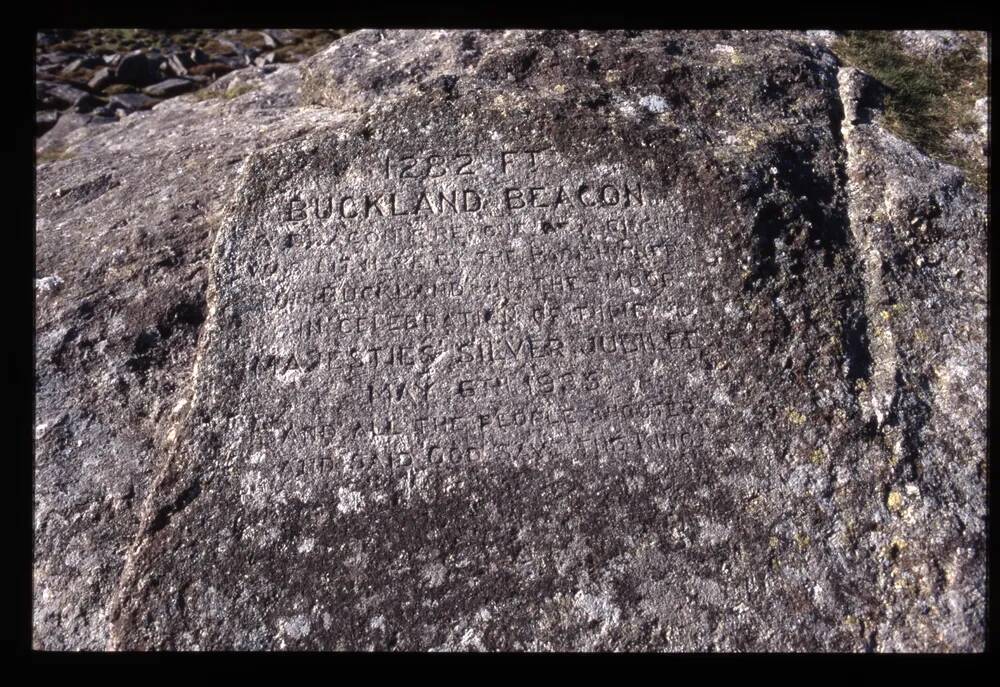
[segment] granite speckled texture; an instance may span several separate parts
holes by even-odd
[[[79,139],[75,157],[39,166],[35,629],[40,648],[197,649],[977,651],[984,647],[986,599],[986,199],[953,168],[933,161],[880,126],[878,86],[808,35],[794,33],[361,31],[300,64],[241,78],[254,86],[244,96],[199,103],[182,96]]]

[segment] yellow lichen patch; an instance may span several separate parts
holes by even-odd
[[[915,590],[917,585],[915,580],[913,580],[911,575],[905,574],[900,574],[897,569],[893,569],[893,587],[896,591],[900,592],[904,591]]]
[[[763,496],[757,496],[750,500],[747,505],[747,509],[751,514],[758,515],[763,513],[767,505],[767,503]]]
[[[801,426],[800,425],[804,424],[806,420],[806,416],[802,413],[794,409],[789,409],[788,414],[788,419],[792,424]]]
[[[818,448],[812,452],[810,456],[810,461],[815,465],[821,465],[825,461],[826,455],[822,448]]]
[[[929,337],[926,332],[922,329],[917,329],[914,333],[914,337],[917,342],[923,343],[927,341]]]
[[[891,314],[889,310],[882,310],[879,314],[881,318],[883,321],[887,321],[891,318]]]
[[[853,518],[848,518],[846,522],[843,530],[841,539],[845,544],[849,544],[855,541],[858,533],[856,524]]]
[[[748,154],[756,150],[768,138],[766,132],[755,126],[747,126],[735,131],[725,139],[728,146],[732,147],[733,152],[737,153]]]
[[[806,550],[810,546],[811,541],[808,535],[802,532],[797,532],[794,536],[797,545],[800,551]]]
[[[861,392],[866,391],[868,386],[866,380],[858,378],[855,382],[855,387],[856,391]]]
[[[780,542],[777,536],[771,536],[768,541],[768,545],[769,549],[775,549],[779,547]]]
[[[887,501],[887,506],[890,511],[895,512],[899,512],[902,508],[904,499],[902,494],[897,491],[892,491],[888,494]]]
[[[556,93],[561,94],[565,93],[567,90],[567,86],[564,84],[558,84],[553,87],[553,89]]]

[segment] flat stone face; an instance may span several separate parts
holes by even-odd
[[[847,440],[858,411],[839,350],[853,334],[841,321],[852,308],[839,210],[811,206],[828,224],[812,249],[788,269],[780,298],[762,294],[772,274],[752,272],[733,252],[762,240],[743,167],[721,165],[712,149],[652,120],[528,100],[492,107],[442,102],[416,110],[411,102],[373,113],[365,122],[252,158],[215,248],[213,306],[191,414],[136,563],[139,604],[124,616],[118,635],[123,646],[354,648],[751,648],[771,645],[861,647],[864,637],[843,627],[842,614],[861,613],[871,579],[863,560],[849,563],[851,542],[809,542],[813,519],[823,519],[829,537],[845,513],[823,512],[832,499],[868,495],[870,483],[838,477],[836,465],[864,462]],[[806,631],[773,621],[772,610],[801,604],[829,610]],[[785,557],[793,559],[795,585],[769,586]],[[812,182],[833,193],[833,165]],[[852,519],[872,517],[867,497],[848,513]],[[819,155],[836,156],[828,127]]]

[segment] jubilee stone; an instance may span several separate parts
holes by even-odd
[[[140,434],[122,438],[120,483],[137,484],[105,545],[115,551],[100,578],[101,626],[85,635],[114,649],[978,651],[985,644],[986,200],[956,169],[931,160],[883,128],[878,83],[839,62],[826,46],[796,33],[367,31],[349,36],[301,66],[260,75],[248,105],[167,101],[126,130],[136,141],[172,121],[175,135],[213,141],[212,176],[178,177],[152,153],[142,166],[211,206],[217,221],[196,259],[147,248],[149,264],[205,268],[203,295],[136,336],[118,374],[148,378],[162,397],[145,449]],[[94,187],[70,186],[79,205],[117,193],[110,177]],[[212,117],[180,112],[197,106],[222,116],[239,140],[220,142]],[[276,116],[262,146],[244,124],[267,113]],[[90,427],[70,411],[45,433]],[[74,286],[65,283],[46,298],[70,300]],[[42,457],[44,475],[59,476],[58,461]],[[79,525],[76,537],[99,537],[99,527]],[[49,495],[53,523],[61,501]],[[69,356],[75,336],[56,349]]]

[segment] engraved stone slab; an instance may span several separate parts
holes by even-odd
[[[214,246],[208,318],[198,357],[192,406],[147,506],[145,532],[130,552],[113,613],[118,648],[497,649],[866,649],[882,616],[881,589],[888,585],[877,531],[889,516],[884,493],[892,472],[885,445],[872,433],[864,384],[869,375],[864,264],[852,244],[835,67],[813,55],[788,52],[780,115],[769,90],[746,88],[767,60],[732,81],[705,70],[659,95],[631,94],[611,109],[538,93],[409,97],[375,107],[358,121],[252,155]],[[681,88],[707,94],[695,109],[680,96]]]

